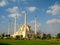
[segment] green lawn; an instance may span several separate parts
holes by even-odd
[[[4,39],[0,39],[0,45],[60,45],[60,42],[58,41],[54,41],[42,40],[14,40]]]

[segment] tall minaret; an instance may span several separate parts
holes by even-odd
[[[15,17],[14,28],[14,35],[16,32],[16,25],[17,15],[17,13]]]
[[[10,33],[10,20],[9,18],[8,27],[8,36]]]
[[[25,25],[24,30],[24,36],[26,39],[26,23],[27,25],[26,19],[27,21],[26,16],[26,11],[21,12],[23,13],[24,17],[24,27]]]
[[[36,29],[37,31],[37,28],[36,25],[37,27],[36,22],[36,16],[35,18],[35,36],[37,34]]]
[[[21,12],[23,13],[24,17],[24,24],[25,26],[27,22],[25,21],[27,20],[26,17],[26,11]]]
[[[24,23],[26,26],[26,10],[24,13]]]

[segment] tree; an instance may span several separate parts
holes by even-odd
[[[15,39],[20,39],[20,36],[18,35],[16,35]]]
[[[2,33],[1,35],[1,39],[3,39],[5,37],[5,33]]]
[[[47,34],[47,38],[50,39],[51,39],[51,34]]]
[[[10,38],[10,34],[8,35],[7,33],[6,36],[8,38]]]
[[[20,35],[20,39],[23,39],[23,35]]]
[[[36,32],[38,33],[34,34],[34,38],[39,39],[41,38],[41,33],[40,32]]]
[[[1,34],[0,37],[1,39]]]
[[[40,33],[41,34],[42,33],[38,32],[37,33],[37,38],[40,39],[41,37]]]
[[[57,38],[60,38],[60,33],[58,33],[57,36]]]
[[[44,32],[42,39],[46,39],[47,37],[47,36]]]
[[[2,37],[6,36],[5,35],[5,33],[2,33]]]

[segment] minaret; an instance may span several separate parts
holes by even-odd
[[[26,12],[25,10],[24,17],[24,23],[26,26]]]
[[[24,23],[26,26],[26,11],[24,11]]]
[[[27,21],[26,16],[26,11],[21,12],[23,13],[24,17],[24,26],[25,26],[24,31],[25,33],[24,34],[25,39],[26,37],[26,22],[27,24],[26,19]]]
[[[36,22],[36,17],[35,20],[35,36],[37,34],[36,29],[37,31],[36,25],[37,27]]]
[[[26,19],[27,21],[26,16],[26,11],[21,12],[23,13],[24,17],[24,25],[26,25]]]
[[[16,25],[17,15],[15,17],[14,28],[14,35],[16,32]]]
[[[8,36],[10,33],[10,21],[9,19],[8,26]]]
[[[25,39],[26,37],[26,10],[24,13],[24,19],[25,31]]]

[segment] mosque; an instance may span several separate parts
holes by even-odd
[[[18,34],[18,36],[22,36],[23,38],[27,38],[35,36],[33,35],[36,34],[36,20],[35,23],[35,31],[32,31],[31,27],[28,25],[27,25],[26,21],[27,23],[26,19],[27,21],[26,16],[26,12],[25,11],[23,12],[24,16],[24,23],[18,30],[17,32],[16,29],[16,19],[15,17],[15,21],[14,25],[15,23],[14,28],[14,34],[12,35],[14,39]]]

